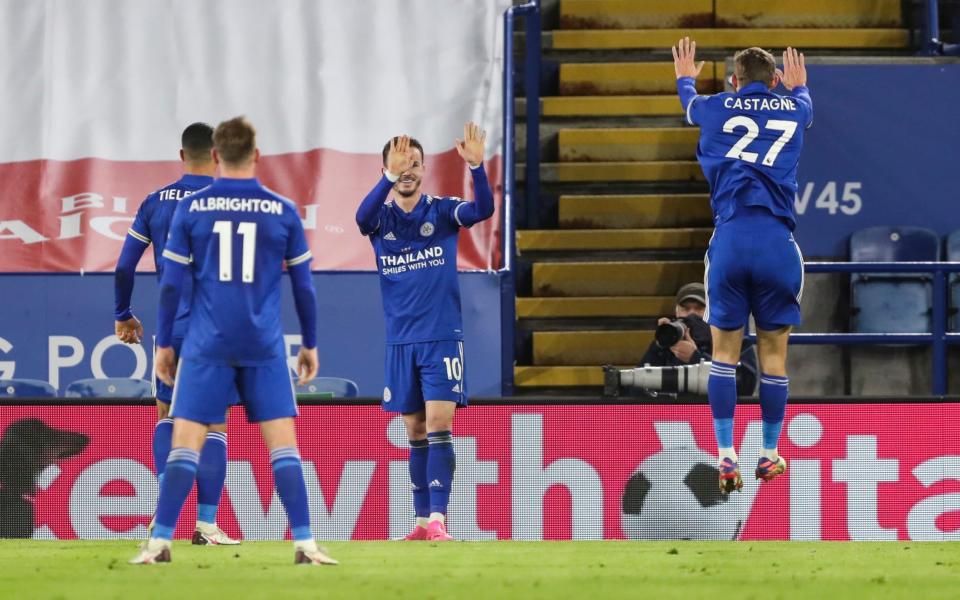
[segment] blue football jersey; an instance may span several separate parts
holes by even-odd
[[[257,179],[221,179],[184,200],[178,206],[163,257],[192,267],[193,287],[190,324],[182,348],[182,356],[195,361],[232,366],[260,366],[285,355],[281,323],[281,279],[284,264],[291,266],[311,260],[302,224],[295,204],[261,185]]]
[[[387,345],[463,339],[460,291],[457,269],[457,252],[460,223],[457,218],[458,207],[468,204],[460,199],[423,195],[411,213],[406,213],[391,200],[383,203],[380,209],[379,227],[369,235],[374,250],[379,273],[385,314]]]
[[[177,181],[152,193],[144,199],[137,212],[133,223],[128,231],[128,235],[146,244],[154,244],[154,259],[158,280],[162,277],[163,269],[162,254],[166,244],[171,223],[179,200],[209,185],[214,181],[213,177],[189,174],[185,174]],[[188,281],[184,287],[177,313],[177,323],[175,327],[179,332],[185,325],[184,321],[189,317],[191,291],[190,284]]]
[[[763,206],[795,228],[794,200],[797,189],[797,169],[802,147],[804,131],[811,126],[813,117],[812,103],[806,86],[798,86],[788,95],[777,95],[762,83],[750,83],[737,92],[695,97],[685,103],[688,123],[700,125],[700,138],[697,150],[697,158],[710,186],[715,225],[728,221],[740,206]],[[678,79],[682,102],[692,83],[692,78]]]

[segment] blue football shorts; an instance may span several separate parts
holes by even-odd
[[[286,358],[280,357],[267,364],[259,366],[229,366],[209,364],[188,359],[180,359],[172,393],[171,416],[205,424],[223,424],[229,407],[238,402],[244,406],[248,420],[253,423],[297,416],[296,396]]]
[[[705,319],[709,324],[724,330],[734,330],[747,326],[750,314],[754,316],[757,328],[771,332],[786,326],[795,326],[801,323],[800,303],[802,296],[804,277],[802,254],[787,224],[765,210],[759,211],[754,210],[733,218],[717,227],[711,240],[705,258],[705,285],[708,303]]]
[[[154,395],[157,401],[170,405],[173,392],[173,388],[167,385],[158,378],[160,377],[154,377]],[[172,345],[176,357],[179,357],[182,345],[184,340],[183,337],[176,337],[172,339]],[[235,406],[239,401],[235,395],[230,404]]]
[[[425,410],[425,400],[451,401],[462,407],[467,405],[464,371],[463,341],[450,340],[418,343],[387,345],[385,361],[385,388],[383,393],[382,408],[390,412],[409,414]]]

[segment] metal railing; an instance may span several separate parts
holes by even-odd
[[[541,60],[541,20],[539,0],[535,0],[509,8],[504,15],[503,123],[503,196],[501,230],[502,267],[501,272],[501,342],[502,394],[513,395],[514,367],[516,275],[514,267],[516,230],[514,204],[516,179],[515,174],[515,75],[514,45],[515,21],[518,16],[524,16],[525,43],[524,64],[524,82],[526,101],[526,124],[525,195],[528,206],[539,196],[539,161],[540,80]]]
[[[947,332],[948,290],[947,273],[960,273],[960,262],[817,262],[805,264],[806,273],[912,273],[916,274],[931,273],[932,282],[931,333],[792,333],[789,340],[790,344],[821,345],[930,345],[932,349],[932,393],[939,396],[947,393],[948,380],[947,365],[947,345],[960,343],[960,333]]]
[[[941,41],[940,37],[939,14],[939,4],[938,0],[925,0],[923,39],[921,46],[920,53],[929,56],[955,56],[960,55],[960,44],[946,44]]]

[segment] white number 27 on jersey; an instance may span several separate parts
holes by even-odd
[[[758,153],[745,151],[751,142],[756,139],[760,131],[758,124],[752,119],[743,115],[730,118],[723,124],[723,132],[732,133],[738,128],[744,128],[746,132],[731,148],[726,154],[727,158],[739,159],[751,163],[757,163]],[[793,121],[771,119],[767,121],[765,128],[782,132],[779,138],[773,143],[763,159],[762,164],[766,166],[772,166],[779,154],[795,133],[797,128],[797,123]]]
[[[252,283],[254,279],[254,273],[256,246],[256,238],[257,224],[253,222],[242,222],[237,224],[237,233],[242,236],[241,278],[243,283]],[[233,280],[232,221],[215,221],[213,231],[219,235],[219,280],[228,282]]]

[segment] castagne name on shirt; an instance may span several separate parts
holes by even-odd
[[[202,197],[190,201],[189,212],[202,211],[222,211],[255,212],[278,215],[283,215],[283,204],[280,200],[249,198],[223,197]]]
[[[750,98],[728,97],[724,99],[724,107],[729,109],[748,110],[788,110],[793,111],[797,109],[796,104],[791,98]]]
[[[419,251],[393,255],[383,255],[379,256],[384,275],[397,274],[410,270],[416,270],[431,267],[435,267],[443,265],[445,261],[443,257],[443,248],[440,246],[433,246]]]

